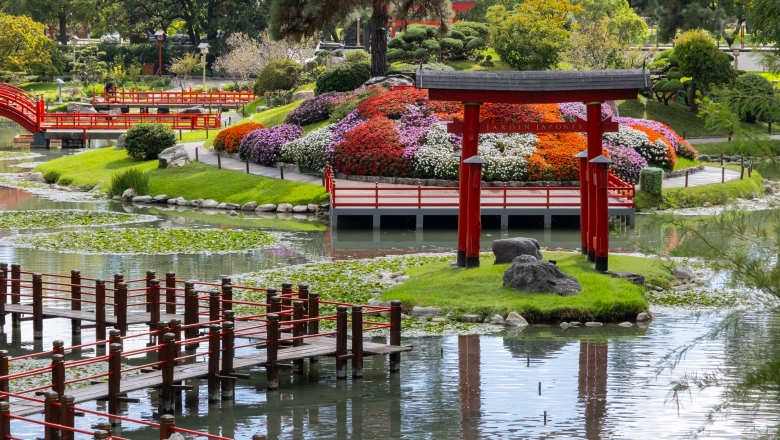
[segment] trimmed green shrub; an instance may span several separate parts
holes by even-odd
[[[351,63],[347,62],[339,65],[322,73],[316,81],[315,94],[320,94],[335,91],[342,92],[351,91],[358,88],[369,79],[371,78],[370,67],[368,63]]]
[[[57,182],[59,179],[61,174],[59,172],[55,171],[48,171],[43,174],[44,181],[45,179],[46,183],[48,183],[52,184]]]
[[[148,160],[157,159],[159,153],[168,148],[173,147],[176,143],[176,137],[172,129],[167,126],[162,124],[146,123],[138,123],[127,131],[125,138],[125,146],[129,157],[138,160]]]
[[[302,68],[300,64],[290,59],[286,58],[272,61],[265,66],[255,82],[253,90],[255,94],[259,96],[267,92],[273,92],[281,90],[291,90],[295,87]]]
[[[370,60],[370,54],[363,50],[356,50],[346,53],[346,61],[352,63],[358,63]]]
[[[490,29],[486,24],[477,22],[463,21],[458,21],[452,25],[452,30],[457,31],[461,33],[467,37],[476,37],[481,38],[484,40],[488,40],[490,33]]]
[[[639,177],[641,190],[656,196],[660,196],[662,193],[664,170],[660,168],[652,167],[641,169]]]
[[[754,123],[758,120],[773,120],[777,116],[776,105],[769,100],[765,99],[732,99],[731,106],[733,111],[738,114],[742,121],[750,123]],[[734,89],[742,95],[749,96],[763,96],[765,97],[774,96],[775,92],[773,86],[769,80],[757,73],[748,73],[738,76],[734,83]]]
[[[128,189],[133,188],[138,195],[144,195],[148,194],[149,188],[149,174],[139,168],[130,168],[123,171],[115,173],[112,175],[108,190],[108,196],[121,195]]]

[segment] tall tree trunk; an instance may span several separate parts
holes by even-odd
[[[387,47],[386,28],[389,17],[387,10],[387,6],[383,1],[379,7],[375,4],[371,18],[371,24],[373,28],[373,39],[371,47],[371,68],[372,76],[384,76],[387,71],[387,62],[386,57]]]
[[[66,45],[68,41],[67,32],[67,16],[64,12],[60,13],[59,17],[60,37],[59,37],[61,44]]]

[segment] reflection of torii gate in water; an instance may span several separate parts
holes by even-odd
[[[604,101],[636,99],[639,91],[650,86],[649,71],[643,70],[507,72],[417,71],[416,87],[429,90],[429,100],[460,101],[464,106],[464,121],[451,124],[449,132],[463,132],[463,140],[459,178],[458,267],[478,267],[481,229],[481,167],[485,161],[477,155],[478,135],[482,132],[582,131],[587,132],[587,150],[577,155],[581,160],[581,206],[580,215],[582,250],[595,265],[597,270],[607,271],[608,267],[608,181],[607,168],[611,161],[602,155],[602,136],[605,131],[617,131],[617,124],[609,120],[601,121],[601,105]],[[587,109],[587,120],[572,123],[560,122],[537,124],[530,121],[479,121],[480,107],[484,102],[518,104],[585,102]]]

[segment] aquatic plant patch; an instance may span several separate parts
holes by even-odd
[[[0,161],[15,160],[21,160],[34,158],[43,156],[41,154],[26,152],[1,151],[0,151]]]
[[[138,228],[128,229],[108,229],[98,228],[85,231],[68,231],[46,234],[23,235],[7,238],[13,245],[53,251],[79,253],[136,254],[211,253],[219,253],[240,252],[265,248],[276,241],[274,237],[264,231],[248,230],[195,229]]]
[[[157,216],[147,215],[139,215],[99,211],[69,210],[31,210],[27,211],[0,211],[0,229],[18,229],[47,228],[107,225],[112,225],[141,222],[148,222],[157,220]]]
[[[70,367],[65,370],[65,375],[66,381],[81,379],[108,373],[107,362],[93,364],[75,367]],[[9,392],[14,393],[43,386],[51,383],[51,375],[45,372],[44,374],[17,379],[10,381],[10,388]],[[53,363],[50,359],[26,359],[18,361],[13,361],[9,363],[9,374],[15,374],[48,367]],[[85,381],[66,384],[66,389],[74,389],[90,385],[90,379]],[[140,370],[134,370],[122,373],[122,378],[132,377],[140,374]],[[122,366],[123,370],[129,366],[123,364]]]

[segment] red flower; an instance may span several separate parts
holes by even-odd
[[[336,146],[333,163],[335,168],[345,174],[402,177],[408,176],[411,169],[411,161],[403,155],[405,149],[400,142],[400,136],[394,123],[385,117],[379,116],[346,133],[343,142]]]
[[[238,124],[220,131],[215,138],[213,144],[215,150],[230,153],[234,153],[238,151],[239,144],[250,132],[259,129],[267,128],[261,124],[250,122],[248,123]]]

